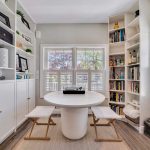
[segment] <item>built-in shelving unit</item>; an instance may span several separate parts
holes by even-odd
[[[122,116],[123,114],[123,109],[125,105],[125,27],[124,16],[115,16],[109,18],[109,104],[112,109],[120,115]],[[115,27],[115,23],[119,24],[118,25],[118,27]]]

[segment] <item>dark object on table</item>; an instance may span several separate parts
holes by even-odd
[[[136,11],[135,12],[135,18],[139,16],[139,10],[138,10]]]
[[[145,121],[144,122],[144,133],[150,137],[150,118],[149,118]]]
[[[5,76],[1,76],[0,79],[1,80],[5,80]]]
[[[8,43],[13,44],[13,35],[1,27],[0,28],[0,39],[1,39]]]
[[[4,24],[10,28],[11,28],[9,18],[7,16],[0,12],[0,21]]]
[[[26,26],[30,31],[30,27],[28,22],[23,18],[21,18],[22,21]]]
[[[67,87],[69,88],[65,88],[63,91],[63,94],[85,94],[85,90],[81,87]]]

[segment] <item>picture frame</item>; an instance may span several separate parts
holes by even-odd
[[[0,21],[4,24],[10,28],[11,28],[10,23],[9,17],[8,17],[2,13],[0,11]]]
[[[23,18],[21,18],[21,19],[23,23],[23,25],[24,23],[29,30],[30,30],[30,27],[28,22]]]
[[[28,70],[28,63],[27,59],[23,57],[19,57],[20,61],[20,64],[21,70],[19,71],[24,72],[27,70]]]
[[[20,55],[18,54],[16,54],[16,69],[18,72],[21,71],[21,68],[20,65],[21,67],[20,62]]]

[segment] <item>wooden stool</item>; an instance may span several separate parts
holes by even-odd
[[[109,107],[92,107],[91,109],[93,113],[93,124],[90,125],[93,126],[94,126],[96,135],[96,137],[95,141],[98,142],[120,142],[122,141],[119,137],[118,133],[115,127],[114,122],[117,119],[121,119],[121,117],[117,114]],[[117,136],[117,138],[115,139],[110,139],[98,138],[97,126],[112,126],[114,129]],[[108,123],[106,124],[98,124],[98,122],[100,119],[104,119],[108,120]]]
[[[48,106],[37,106],[36,108],[27,115],[26,116],[26,117],[31,119],[33,123],[31,130],[29,134],[30,135],[24,138],[26,140],[49,140],[51,139],[47,136],[49,128],[49,125],[56,125],[51,118],[51,115],[55,108],[56,107]],[[38,125],[47,125],[47,127],[46,131],[45,136],[41,137],[37,137],[33,136],[35,137],[32,136],[32,132],[34,128],[35,124]],[[40,118],[48,118],[48,123],[39,123],[36,121]]]

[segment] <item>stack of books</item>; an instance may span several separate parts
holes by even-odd
[[[123,106],[113,105],[115,104],[110,104],[111,109],[115,112],[120,115],[124,115],[123,110]]]
[[[140,78],[140,70],[138,65],[138,67],[136,66],[137,67],[132,67],[128,68],[128,79],[133,80],[139,80]]]
[[[124,81],[111,81],[110,84],[110,90],[124,90]]]
[[[122,29],[118,30],[110,34],[110,43],[118,42],[123,41],[125,41],[125,29]]]
[[[110,95],[110,101],[117,102],[125,102],[125,98],[123,93],[117,93],[111,92]]]

